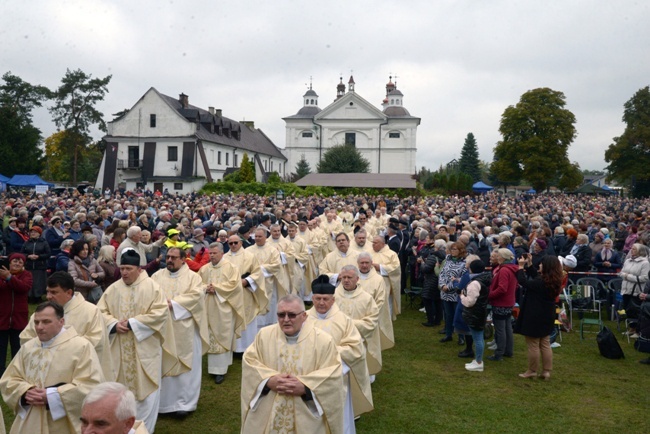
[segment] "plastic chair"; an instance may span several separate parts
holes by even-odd
[[[596,290],[593,286],[587,285],[579,285],[569,285],[564,291],[564,296],[570,312],[570,322],[572,330],[573,328],[573,313],[577,312],[581,314],[580,323],[580,338],[584,341],[584,334],[588,332],[588,328],[592,326],[598,326],[598,333],[604,326],[602,319],[602,311],[601,307],[602,301],[597,298]],[[597,314],[598,318],[588,318],[584,314]]]

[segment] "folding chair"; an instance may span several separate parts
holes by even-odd
[[[576,312],[580,314],[580,338],[584,341],[584,335],[591,326],[598,326],[598,332],[603,329],[604,324],[602,320],[602,314],[601,307],[602,301],[598,299],[595,288],[589,285],[579,285],[569,285],[564,291],[564,296],[570,311],[570,322],[572,330],[573,328],[573,313]],[[588,318],[584,314],[597,314],[598,318]]]
[[[577,285],[585,285],[592,286],[596,292],[595,296],[601,303],[605,305],[605,309],[607,314],[609,314],[610,308],[607,303],[608,295],[608,290],[605,284],[597,277],[581,277],[576,282]],[[606,319],[609,315],[605,315]]]
[[[405,289],[405,294],[407,295],[409,302],[410,307],[413,308],[416,300],[421,298],[422,287],[417,287],[413,286],[410,288]]]

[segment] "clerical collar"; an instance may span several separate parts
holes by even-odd
[[[323,314],[322,314],[318,312],[315,313],[317,313],[317,317],[322,320],[326,319],[327,315],[328,315],[329,311],[327,312]]]
[[[63,328],[65,327],[62,327],[59,333],[49,340],[44,342],[41,342],[41,347],[46,349],[50,347],[53,343],[56,338],[67,329]]]
[[[288,344],[293,345],[297,344],[298,339],[300,334],[300,331],[295,334],[296,335],[290,336],[289,336],[285,334],[286,339]]]

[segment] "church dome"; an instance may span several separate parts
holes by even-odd
[[[313,117],[321,111],[322,110],[318,107],[314,106],[304,106],[298,111],[297,115],[301,117]]]
[[[410,116],[410,114],[407,109],[406,109],[402,106],[392,106],[385,108],[383,111],[384,114],[390,117],[401,117]]]
[[[318,97],[317,93],[314,90],[310,89],[305,93],[304,97],[311,96]]]

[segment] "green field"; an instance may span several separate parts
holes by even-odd
[[[550,382],[520,378],[516,375],[526,370],[524,337],[515,335],[515,356],[502,362],[486,361],[484,373],[466,372],[463,364],[471,360],[457,358],[460,348],[455,342],[440,344],[438,329],[421,327],[425,315],[405,305],[403,313],[395,323],[396,348],[384,352],[384,367],[373,386],[375,410],[357,421],[357,433],[423,433],[452,432],[456,433],[505,432],[650,433],[647,417],[650,406],[650,366],[639,364],[638,360],[647,356],[636,352],[623,338],[618,337],[627,358],[623,360],[609,360],[600,356],[594,334],[582,343],[576,333],[564,333],[562,347],[554,350],[554,371]],[[239,388],[241,377],[241,360],[235,359],[225,382],[216,386],[205,373],[199,407],[195,413],[183,421],[159,418],[156,433],[238,433],[240,421]],[[14,417],[2,403],[5,421],[9,427]]]

